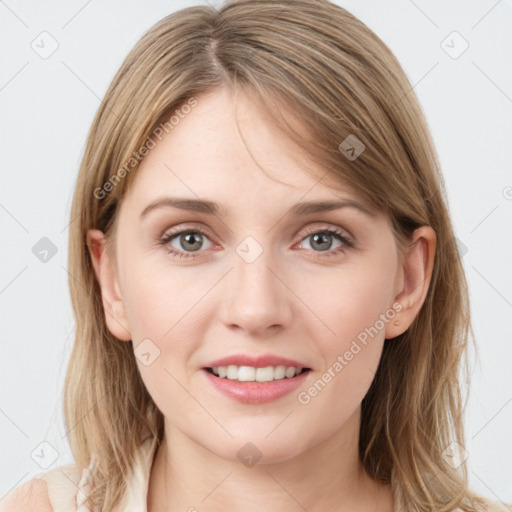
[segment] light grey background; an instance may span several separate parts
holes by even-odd
[[[0,43],[2,64],[0,68],[0,165],[2,180],[0,191],[0,217],[3,250],[0,271],[1,338],[0,429],[0,497],[43,470],[36,462],[43,441],[53,446],[59,454],[51,467],[72,462],[62,415],[62,385],[73,338],[73,323],[67,281],[67,253],[69,213],[74,183],[90,123],[110,82],[128,51],[152,24],[173,11],[197,2],[173,1],[45,1],[0,1]],[[454,1],[378,1],[338,0],[339,4],[358,16],[388,44],[405,69],[424,110],[438,150],[448,190],[450,209],[463,255],[471,292],[473,319],[480,355],[475,363],[466,420],[471,485],[491,499],[512,502],[512,363],[512,228],[512,0]],[[44,264],[31,250],[42,237],[49,237],[58,252]],[[39,52],[51,50],[52,38],[59,44],[57,50],[44,60],[30,47],[39,45]],[[457,57],[464,44],[461,37],[469,43],[468,49]],[[51,448],[43,444],[45,457],[51,456]]]

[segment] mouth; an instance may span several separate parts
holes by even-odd
[[[312,368],[293,366],[286,366],[282,365],[261,367],[229,365],[226,366],[215,366],[205,367],[201,369],[206,379],[217,391],[231,399],[246,404],[261,404],[273,401],[286,396],[297,390],[301,386],[307,385]]]
[[[248,366],[227,365],[227,366],[204,367],[204,370],[217,378],[227,380],[238,382],[252,382],[261,383],[294,379],[300,375],[311,371],[311,368],[305,368],[290,366],[279,365],[275,366],[258,367]]]

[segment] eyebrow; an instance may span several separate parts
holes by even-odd
[[[161,208],[172,207],[191,212],[202,213],[223,217],[227,216],[227,210],[220,207],[217,203],[207,200],[184,198],[163,197],[156,200],[145,207],[140,216],[141,219],[147,215],[150,211]],[[375,217],[376,213],[366,206],[358,202],[351,200],[338,200],[336,201],[325,200],[321,201],[300,202],[291,207],[287,213],[302,216],[345,208],[351,208],[356,209],[371,217]]]

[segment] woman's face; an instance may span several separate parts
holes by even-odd
[[[122,301],[121,315],[125,317],[144,383],[171,428],[223,458],[236,460],[239,449],[249,441],[259,449],[262,463],[291,459],[342,430],[355,431],[361,403],[376,372],[385,337],[389,337],[395,317],[394,303],[401,286],[397,248],[388,220],[382,215],[371,215],[353,206],[324,210],[295,211],[301,205],[311,202],[352,201],[362,205],[360,199],[342,186],[332,187],[334,176],[310,162],[263,118],[257,106],[244,96],[237,100],[239,127],[255,159],[275,180],[265,174],[250,156],[237,128],[232,97],[224,88],[209,95],[197,97],[197,105],[146,155],[120,208],[116,240],[117,290]],[[213,361],[230,356],[289,358],[308,370],[291,381],[277,379],[271,383],[238,382],[215,376],[204,369]],[[239,374],[231,368],[236,379],[253,378],[257,371],[243,369]],[[165,205],[167,199],[190,201],[191,208]],[[283,376],[268,370],[257,373],[263,379]],[[195,203],[215,203],[215,214]],[[115,328],[122,320],[108,324],[114,334],[121,336]],[[304,171],[306,165],[316,170],[316,178]],[[259,360],[254,366],[269,367],[269,361]],[[260,386],[262,394],[246,390]],[[227,384],[227,391],[218,389],[218,384]],[[147,209],[160,200],[162,205]]]

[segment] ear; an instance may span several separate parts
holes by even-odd
[[[395,338],[407,330],[420,310],[426,297],[430,283],[435,256],[436,242],[437,238],[434,230],[429,226],[421,226],[414,231],[404,257],[405,261],[401,265],[397,277],[397,286],[398,292],[394,300],[402,305],[402,309],[395,315],[394,319],[386,324],[385,335],[386,339]]]
[[[96,229],[92,229],[87,232],[87,242],[96,277],[101,289],[102,301],[105,314],[105,320],[107,327],[113,336],[123,341],[131,341],[131,336],[119,287],[118,280],[114,267],[105,248],[106,240],[104,233]]]

